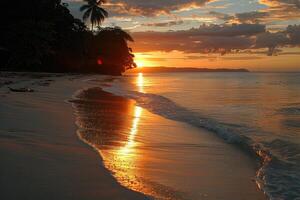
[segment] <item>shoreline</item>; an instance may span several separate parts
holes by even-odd
[[[77,114],[80,138],[95,149],[103,159],[105,165],[122,185],[141,192],[159,199],[197,199],[201,198],[210,199],[267,199],[255,183],[254,179],[257,166],[255,161],[234,146],[232,146],[216,136],[204,130],[192,127],[186,124],[166,119],[136,106],[134,101],[126,98],[108,93],[97,87],[93,87],[81,91],[73,102]],[[182,180],[188,181],[185,183],[190,185],[193,191],[183,185]],[[173,165],[177,166],[180,170],[175,172]],[[178,134],[173,135],[171,129]],[[201,193],[197,195],[197,189]],[[190,177],[185,180],[186,176]],[[239,192],[235,192],[238,188]]]
[[[9,92],[5,84],[0,89],[1,110],[0,139],[0,149],[1,161],[0,171],[1,199],[50,199],[68,199],[72,200],[93,199],[147,199],[144,195],[130,190],[120,185],[104,167],[101,160],[97,154],[78,139],[76,132],[75,117],[73,111],[72,106],[67,104],[65,100],[70,99],[74,92],[82,88],[85,83],[77,76],[66,75],[58,77],[52,74],[50,76],[33,78],[14,74],[10,79],[9,86],[18,88],[21,87],[29,87],[34,89],[35,91],[31,93],[15,92]],[[49,83],[45,84],[45,80],[51,80]],[[1,77],[2,81],[7,78]]]

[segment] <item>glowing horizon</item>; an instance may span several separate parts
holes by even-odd
[[[166,52],[151,52],[146,54],[140,53],[135,53],[137,58],[137,62],[138,68],[147,67],[183,67],[206,68],[230,68],[234,69],[241,68],[245,68],[252,71],[300,71],[299,60],[299,55],[296,54],[275,56],[267,56],[259,54],[251,54],[247,55],[241,54],[236,54],[221,56],[214,54],[209,54],[201,55],[201,57],[197,57],[197,55],[193,54],[186,54],[179,52],[173,51],[175,52],[164,53]],[[284,67],[287,61],[289,62],[289,66]]]

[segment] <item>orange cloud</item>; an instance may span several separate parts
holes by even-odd
[[[170,14],[170,12],[175,11],[189,10],[191,9],[198,8],[213,0],[163,0],[165,1],[157,0],[111,0],[105,5],[109,7],[109,8],[115,15],[122,14],[137,16],[155,16],[165,14]]]

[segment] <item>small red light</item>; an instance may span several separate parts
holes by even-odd
[[[103,63],[102,59],[100,58],[98,58],[97,63],[98,65],[102,65]]]

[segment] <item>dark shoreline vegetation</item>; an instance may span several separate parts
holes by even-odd
[[[79,19],[74,18],[71,14],[67,4],[60,1],[62,0],[28,0],[15,2],[11,1],[1,1],[0,5],[3,10],[1,13],[0,44],[0,71],[21,71],[54,72],[97,73],[103,74],[120,75],[128,69],[136,67],[132,50],[127,44],[128,41],[133,41],[133,38],[125,31],[118,27],[108,27],[102,28],[100,25],[108,14],[101,6],[104,0],[85,0],[86,4],[82,6],[80,10],[84,12],[83,19],[91,22],[92,28],[91,30]]]

